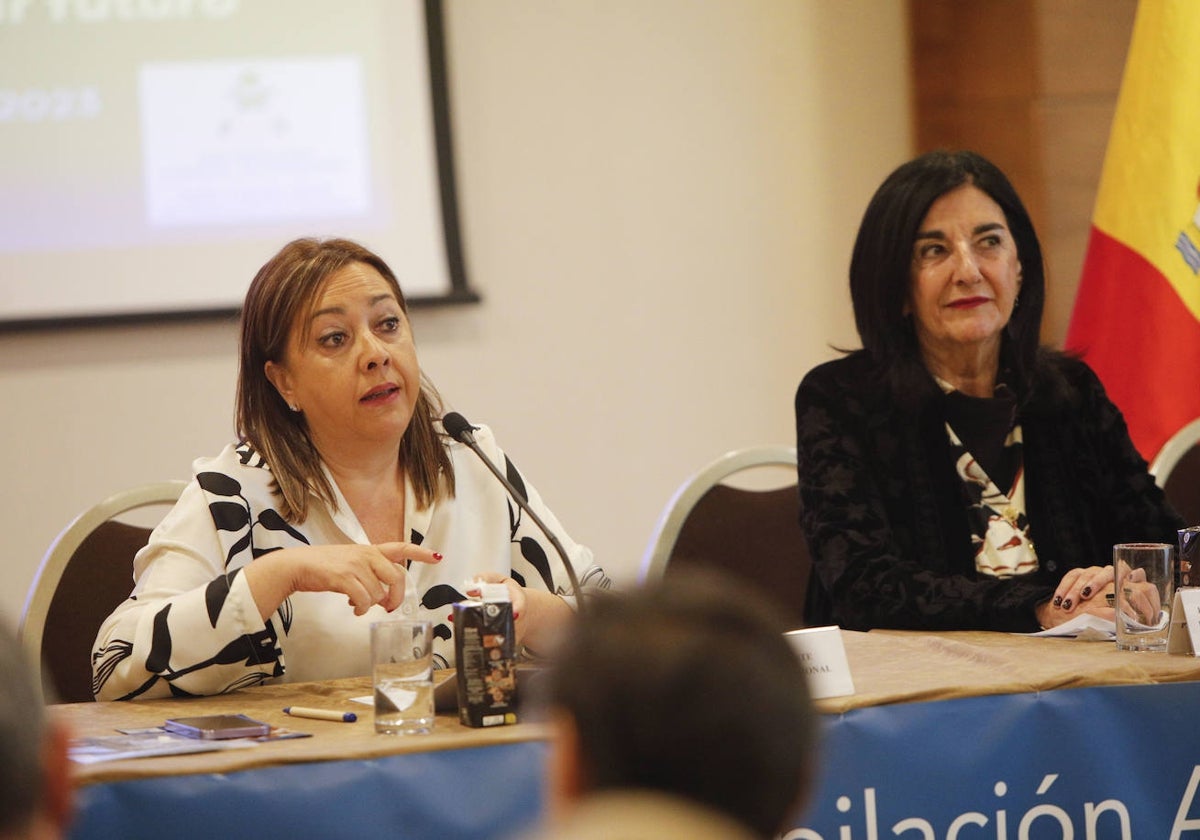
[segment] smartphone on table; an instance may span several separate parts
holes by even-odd
[[[241,714],[234,715],[222,714],[216,715],[176,718],[166,720],[163,728],[170,732],[194,738],[210,740],[267,736],[270,732],[270,725]]]

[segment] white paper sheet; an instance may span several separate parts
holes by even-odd
[[[1064,623],[1053,628],[1023,635],[1039,637],[1048,637],[1071,638],[1082,641],[1115,641],[1115,626],[1114,621],[1110,619],[1106,620],[1085,612]]]

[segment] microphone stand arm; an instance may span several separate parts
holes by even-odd
[[[472,433],[468,430],[461,434],[460,438],[481,460],[505,488],[524,513],[528,515],[549,540],[561,558],[575,597],[578,611],[582,611],[584,596],[570,558],[560,540],[531,507],[524,496],[483,452],[476,442]]]

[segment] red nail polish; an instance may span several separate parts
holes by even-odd
[[[444,556],[440,553],[435,552],[433,555],[433,558],[438,561],[442,560]]]

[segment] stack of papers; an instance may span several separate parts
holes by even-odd
[[[248,739],[232,739],[221,741],[195,739],[170,733],[160,728],[145,730],[129,730],[119,735],[75,738],[70,741],[69,756],[71,760],[84,764],[132,758],[181,754],[254,746],[255,742]]]
[[[68,752],[71,760],[84,764],[135,758],[193,753],[252,747],[267,741],[311,737],[311,733],[300,732],[289,728],[272,726],[269,735],[250,738],[206,739],[194,738],[169,732],[160,727],[144,729],[131,729],[117,730],[122,734],[107,736],[79,737],[71,740]]]

